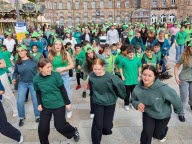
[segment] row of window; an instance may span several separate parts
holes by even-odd
[[[46,8],[51,9],[64,9],[64,4],[62,2],[56,3],[58,2],[50,2],[49,1],[45,2],[45,4]],[[113,8],[114,2],[114,0],[108,0],[108,8]],[[76,9],[80,9],[80,3],[81,2],[77,1],[73,4],[75,4],[74,7]],[[140,0],[134,0],[134,7],[137,8],[138,8],[140,4],[139,1]],[[129,8],[130,6],[130,0],[125,0],[125,8]],[[84,3],[83,1],[83,7],[84,9],[88,9],[88,6],[90,3],[85,1]],[[121,0],[117,0],[116,3],[116,8],[121,8]],[[72,3],[73,2],[69,1],[67,3],[67,9],[72,9]],[[91,7],[94,9],[96,8],[96,2],[94,1],[91,2]],[[104,8],[104,0],[100,0],[100,8]]]
[[[160,17],[159,16],[160,20],[161,23],[168,22],[172,22],[176,21],[176,16],[173,14],[171,14],[167,16],[164,14],[163,13]],[[153,14],[151,18],[151,23],[158,22],[159,20],[157,15]],[[168,19],[167,20],[167,18],[168,18]]]
[[[166,7],[167,3],[167,0],[161,0],[161,5],[164,7]],[[158,5],[158,0],[153,0],[152,2],[152,6],[155,7]],[[176,0],[171,0],[171,4],[173,7],[176,3]]]

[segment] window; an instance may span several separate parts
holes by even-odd
[[[68,12],[68,17],[72,17],[72,13]]]
[[[116,13],[117,16],[120,16],[122,14],[120,13],[122,12],[118,11]]]
[[[108,8],[112,8],[113,6],[112,0],[109,0],[108,3]]]
[[[176,1],[175,3],[175,0],[171,0],[171,5],[175,5]],[[189,3],[188,5],[190,5],[190,0]]]
[[[166,0],[162,0],[162,6],[165,7],[166,5]]]
[[[77,16],[75,22],[76,20],[76,24],[79,24],[80,22],[80,18],[78,17]]]
[[[126,0],[125,3],[125,8],[129,8],[129,4],[130,6],[129,0]]]
[[[151,4],[152,7],[157,7],[157,0],[153,0]]]
[[[92,8],[95,9],[96,7],[96,2],[92,2]]]
[[[139,0],[134,0],[134,7],[137,8],[139,7]]]
[[[88,5],[87,2],[84,2],[83,5],[84,5],[84,9],[88,9]]]
[[[63,3],[61,1],[59,4],[59,9],[63,9]]]
[[[100,21],[102,25],[105,21],[104,17],[101,17],[100,20]]]
[[[121,6],[121,0],[117,0],[117,8],[120,8]]]
[[[54,4],[53,9],[57,9],[57,2],[54,2]]]
[[[100,8],[104,8],[104,1],[102,0],[100,2]]]
[[[75,9],[79,9],[79,2],[75,2]]]
[[[131,22],[130,21],[130,17],[126,16],[125,17],[125,23]]]
[[[157,17],[154,13],[151,18],[151,23],[153,23],[157,22]]]
[[[88,23],[88,17],[84,17],[84,22],[87,23]]]
[[[121,22],[121,17],[119,16],[116,17],[116,22],[119,23]]]
[[[110,22],[112,23],[113,21],[113,17],[111,16],[110,15],[108,19],[109,21]]]
[[[167,22],[166,21],[166,16],[167,15],[163,14],[161,16],[161,23]]]
[[[69,17],[68,20],[68,26],[72,26],[73,25],[72,22],[72,18]]]
[[[176,18],[174,14],[170,14],[172,15],[169,15],[169,20],[172,24],[173,23],[176,21]]]
[[[94,17],[92,17],[92,22],[96,22],[96,18]]]
[[[67,3],[67,9],[71,9],[71,2],[69,0]]]
[[[64,15],[64,13],[62,12],[58,13],[61,15],[58,16],[63,17]]]
[[[84,12],[84,17],[87,17],[88,15],[88,13],[86,12]]]

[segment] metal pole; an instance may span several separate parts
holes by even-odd
[[[20,19],[19,6],[19,1],[17,0],[15,0],[15,3],[17,15],[18,20],[16,21],[20,22],[21,20]]]
[[[151,23],[151,8],[152,0],[150,0],[149,7],[149,27]]]

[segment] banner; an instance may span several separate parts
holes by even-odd
[[[14,24],[17,38],[18,41],[23,40],[21,39],[25,38],[26,24],[26,22],[15,22]]]

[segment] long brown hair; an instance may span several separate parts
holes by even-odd
[[[18,53],[18,58],[16,63],[20,65],[21,65],[23,61],[21,57],[20,57]],[[31,56],[29,51],[27,50],[26,49],[27,53],[28,54],[26,54],[29,59],[32,60],[33,60],[33,57]]]
[[[93,59],[92,59],[88,57],[88,53],[86,53],[86,57],[87,65],[88,73],[92,72],[93,69],[92,68],[93,61],[97,58],[95,53],[93,49]]]
[[[184,50],[183,55],[182,53],[181,57],[183,61],[183,65],[185,66],[188,66],[190,63],[190,58],[191,54],[190,49],[191,46],[187,46]]]
[[[48,57],[51,62],[55,59],[54,58],[57,54],[57,53],[54,46],[55,46],[55,42],[56,42],[58,41],[56,40],[53,44],[53,45],[50,51],[49,52],[49,56]],[[58,40],[59,41],[60,41],[62,45],[60,53],[62,57],[62,62],[64,63],[67,59],[67,52],[64,47],[64,46],[60,40]]]

